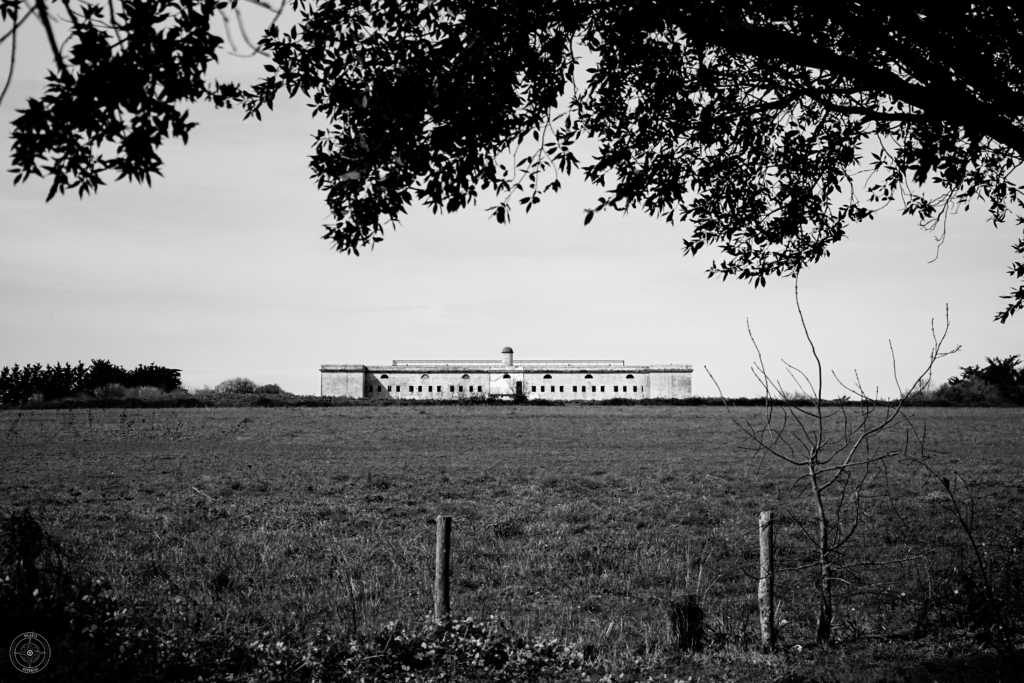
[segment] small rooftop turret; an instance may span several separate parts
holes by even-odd
[[[507,346],[502,349],[503,364],[506,366],[513,366],[513,348]]]

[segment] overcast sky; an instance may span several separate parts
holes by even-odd
[[[713,252],[696,259],[682,256],[686,225],[671,226],[644,215],[600,214],[585,228],[583,208],[594,205],[598,192],[573,175],[558,195],[549,195],[528,215],[518,211],[509,225],[498,225],[485,214],[486,199],[475,209],[438,217],[418,206],[373,250],[356,257],[336,253],[320,236],[329,214],[306,165],[316,123],[302,102],[283,102],[260,122],[198,104],[192,109],[199,123],[187,146],[173,143],[164,149],[164,176],[149,187],[113,182],[92,197],[65,196],[45,203],[48,183],[38,180],[14,187],[9,176],[0,183],[0,365],[106,359],[127,367],[150,362],[181,369],[184,383],[195,388],[240,375],[302,394],[319,394],[319,365],[331,363],[389,364],[393,359],[499,359],[502,346],[511,345],[520,359],[623,359],[629,364],[693,364],[696,395],[716,395],[707,367],[729,397],[761,394],[749,368],[757,356],[746,331],[748,320],[771,372],[783,373],[782,359],[812,371],[794,304],[792,280],[772,279],[766,289],[705,276]],[[981,206],[953,218],[937,260],[935,238],[896,212],[854,229],[829,258],[801,275],[802,305],[825,367],[852,383],[855,369],[868,390],[895,395],[890,339],[904,384],[922,368],[931,345],[931,320],[941,328],[949,305],[949,349],[960,344],[963,350],[937,364],[937,378],[943,381],[963,366],[1024,351],[1024,314],[1003,326],[992,320],[1014,282],[1007,273],[1019,227],[993,228]],[[21,53],[15,82],[0,110],[0,130],[8,156],[13,111],[41,89],[46,56]],[[222,73],[250,82],[259,65],[230,59]],[[848,393],[831,381],[826,394]]]

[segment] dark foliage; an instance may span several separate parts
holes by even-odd
[[[235,11],[237,2],[162,0],[143,2],[68,2],[37,5],[55,60],[43,97],[30,100],[15,122],[13,164],[16,182],[37,174],[51,178],[50,195],[75,187],[80,193],[96,191],[105,172],[147,183],[162,164],[156,150],[169,138],[188,139],[187,104],[205,97],[220,105],[242,102],[247,115],[259,118],[281,92],[306,94],[327,123],[317,135],[310,166],[334,216],[324,236],[345,252],[374,245],[414,201],[438,211],[456,211],[476,202],[481,191],[498,194],[490,211],[500,223],[509,220],[514,202],[528,211],[575,169],[606,192],[596,205],[581,211],[585,223],[601,210],[636,210],[693,227],[683,247],[689,255],[714,246],[723,254],[708,272],[764,284],[770,275],[787,275],[819,260],[856,225],[893,203],[942,238],[948,213],[979,202],[995,224],[1009,219],[1023,200],[1012,175],[1024,156],[1024,12],[1009,3],[889,3],[721,0],[654,3],[524,0],[418,2],[411,0],[294,1],[296,25],[282,31],[277,7],[255,0],[250,5],[275,11],[257,48],[270,57],[267,77],[248,91],[208,80],[205,69],[225,45],[209,26],[216,13]],[[25,7],[17,0],[0,0],[0,20],[16,26]],[[582,136],[600,144],[592,163],[581,163],[572,149]],[[1024,306],[1024,285],[1011,289],[1001,322]],[[57,20],[68,27],[69,38],[59,46],[50,27]],[[1024,261],[1008,266],[1013,278],[1024,279]],[[1024,255],[1024,238],[1012,248]]]
[[[103,359],[94,359],[91,364],[87,378],[87,385],[91,389],[113,384],[117,384],[127,387],[129,384],[129,373],[123,368]]]
[[[149,386],[171,391],[181,386],[180,370],[154,365],[141,365],[130,371],[102,359],[94,359],[87,368],[81,361],[75,366],[59,363],[54,366],[37,364],[23,366],[3,367],[0,371],[0,405],[20,405],[35,397],[48,401],[60,400],[77,395],[93,395],[97,389],[111,385],[119,385],[127,388]]]
[[[32,364],[22,367],[16,364],[10,368],[5,366],[0,372],[0,403],[11,404],[24,403],[37,394],[45,401],[70,395],[85,388],[88,371],[80,361],[77,366],[72,367],[68,364],[44,367],[40,364]]]
[[[54,55],[54,69],[49,73],[43,96],[30,99],[14,123],[12,157],[16,184],[34,175],[52,178],[48,199],[68,189],[76,189],[80,195],[95,191],[104,181],[101,176],[108,171],[132,181],[151,183],[153,173],[160,174],[162,162],[156,151],[169,137],[186,141],[195,123],[189,120],[186,106],[202,98],[220,98],[221,88],[206,83],[205,72],[222,40],[210,31],[210,21],[219,6],[226,4],[212,0],[150,0],[146,2],[120,2],[113,26],[101,5],[82,2],[68,7],[70,21],[65,27],[69,34],[62,48],[57,46],[51,25],[59,20],[52,12],[38,12]],[[5,16],[17,20],[21,2],[4,0],[0,5]]]
[[[10,643],[21,633],[30,631],[43,634],[53,651],[59,653],[39,675],[40,680],[145,680],[142,670],[152,658],[152,647],[142,632],[132,627],[128,619],[128,611],[119,605],[106,580],[91,576],[69,552],[47,532],[30,511],[26,509],[8,514],[0,523],[0,615],[0,638]]]
[[[986,390],[990,393],[994,392],[1002,402],[1014,405],[1024,405],[1024,371],[1020,367],[1021,363],[1020,356],[1012,355],[1002,359],[997,356],[993,358],[985,357],[987,364],[984,368],[977,366],[962,367],[960,377],[949,377],[947,393],[953,395],[970,390]]]
[[[147,386],[160,388],[165,391],[171,391],[181,386],[180,375],[180,370],[163,367],[152,364],[146,365],[140,365],[130,372],[126,387],[142,387]]]

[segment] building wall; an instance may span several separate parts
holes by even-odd
[[[689,398],[692,394],[692,372],[652,372],[650,376],[650,398]]]
[[[365,366],[354,366],[333,366],[339,369],[333,369],[329,372],[321,372],[321,395],[354,398],[364,398],[364,386]]]
[[[376,399],[433,400],[447,400],[485,396],[490,393],[491,379],[491,370],[463,372],[424,372],[420,370],[407,370],[403,368],[388,368],[387,372],[371,370],[366,375],[367,398]]]
[[[555,400],[607,400],[611,398],[643,399],[649,397],[648,373],[618,371],[614,372],[582,371],[569,372],[549,372],[525,373],[524,389],[531,398]]]
[[[513,368],[503,368],[498,370],[491,369],[490,376],[489,394],[493,396],[498,396],[511,397],[515,395],[518,382],[521,389],[524,383],[524,373]]]
[[[476,368],[416,367],[402,366],[333,366],[322,367],[322,395],[372,399],[429,400],[453,400],[492,396],[513,396],[520,382],[523,393],[530,399],[589,401],[593,400],[663,398],[688,398],[691,394],[691,372],[688,367],[677,370],[664,366],[658,369],[606,367],[587,369],[574,368],[566,371],[553,369],[536,371],[513,367],[487,366]]]

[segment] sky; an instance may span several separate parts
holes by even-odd
[[[488,201],[456,214],[436,215],[417,205],[376,248],[357,257],[337,253],[321,237],[330,215],[307,166],[316,124],[304,102],[283,100],[261,121],[243,121],[241,113],[198,104],[190,109],[199,123],[186,147],[175,141],[163,149],[164,175],[148,187],[113,181],[93,197],[59,196],[47,204],[45,179],[14,186],[10,175],[0,181],[0,365],[108,360],[128,368],[147,362],[180,369],[185,386],[202,387],[240,376],[302,394],[319,394],[320,364],[390,364],[393,359],[499,359],[502,346],[512,346],[520,359],[620,359],[629,364],[692,364],[694,395],[760,396],[763,392],[750,368],[758,359],[748,325],[771,375],[797,390],[782,361],[816,373],[796,310],[792,279],[772,279],[763,290],[745,282],[706,277],[714,252],[686,258],[681,251],[688,229],[639,214],[602,213],[584,227],[584,211],[600,194],[574,174],[529,213],[515,212],[511,224],[499,225],[485,213]],[[951,218],[938,258],[934,237],[894,210],[873,222],[853,227],[829,258],[811,267],[800,277],[800,301],[826,375],[825,396],[850,394],[830,374],[851,386],[858,377],[867,393],[894,396],[924,369],[933,343],[932,324],[942,333],[948,304],[949,328],[944,350],[961,349],[934,367],[938,382],[990,357],[1024,354],[1024,314],[1003,325],[992,320],[1015,282],[1007,273],[1020,227],[992,227],[982,206]],[[28,97],[41,92],[47,57],[27,32],[11,89],[0,108],[0,137],[9,159],[11,121]],[[257,62],[227,58],[217,74],[250,84],[261,72]],[[10,64],[0,55],[0,74]]]

